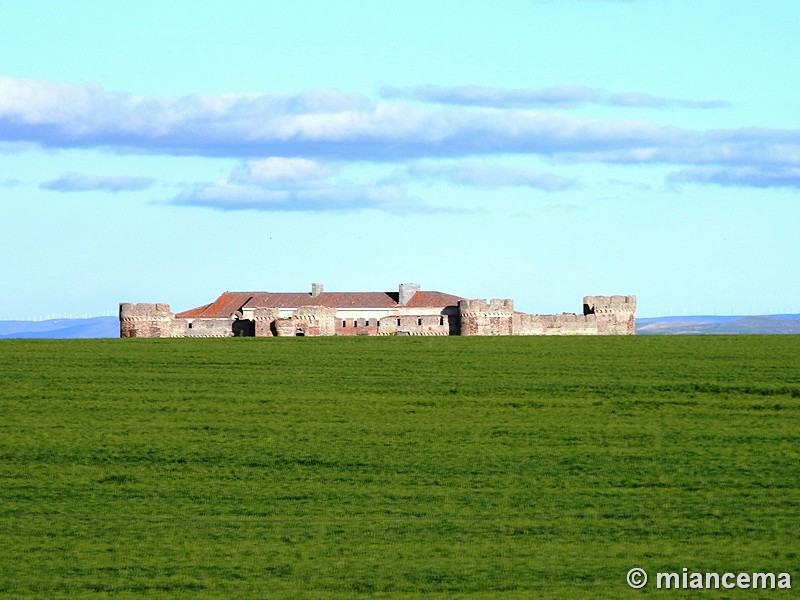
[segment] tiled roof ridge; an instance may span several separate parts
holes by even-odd
[[[340,308],[392,308],[400,306],[398,291],[384,292],[346,292],[324,291],[315,296],[309,292],[236,292],[224,291],[214,302],[176,314],[180,318],[224,318],[239,312],[250,303],[250,308],[261,306],[281,308],[296,308],[300,306],[314,306],[317,300],[319,305]],[[412,308],[456,304],[462,297],[437,291],[418,290],[409,300],[405,306]],[[265,297],[272,297],[271,302]]]

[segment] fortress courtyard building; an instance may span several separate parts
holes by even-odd
[[[422,335],[435,336],[459,335],[466,336],[530,335],[634,335],[635,329],[636,296],[585,296],[582,314],[536,315],[514,311],[512,299],[475,300],[437,291],[424,291],[415,283],[400,284],[397,292],[325,292],[322,284],[313,283],[310,292],[285,293],[267,292],[226,292],[208,304],[173,315],[168,304],[120,303],[120,337],[220,337],[243,336],[267,337],[278,336]]]

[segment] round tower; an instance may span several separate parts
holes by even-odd
[[[173,337],[174,316],[171,312],[169,304],[131,303],[121,303],[119,314],[121,338],[148,337]]]

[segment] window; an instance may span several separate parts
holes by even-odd
[[[417,324],[418,326],[422,326],[422,318],[418,318],[417,320]]]

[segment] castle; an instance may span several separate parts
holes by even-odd
[[[635,335],[636,296],[584,296],[583,314],[535,315],[514,311],[512,299],[472,300],[436,291],[421,291],[418,284],[400,284],[398,292],[325,292],[322,285],[314,283],[309,293],[225,292],[212,303],[173,315],[168,304],[120,303],[120,338],[143,337],[318,336],[380,335],[477,336],[542,335]]]

